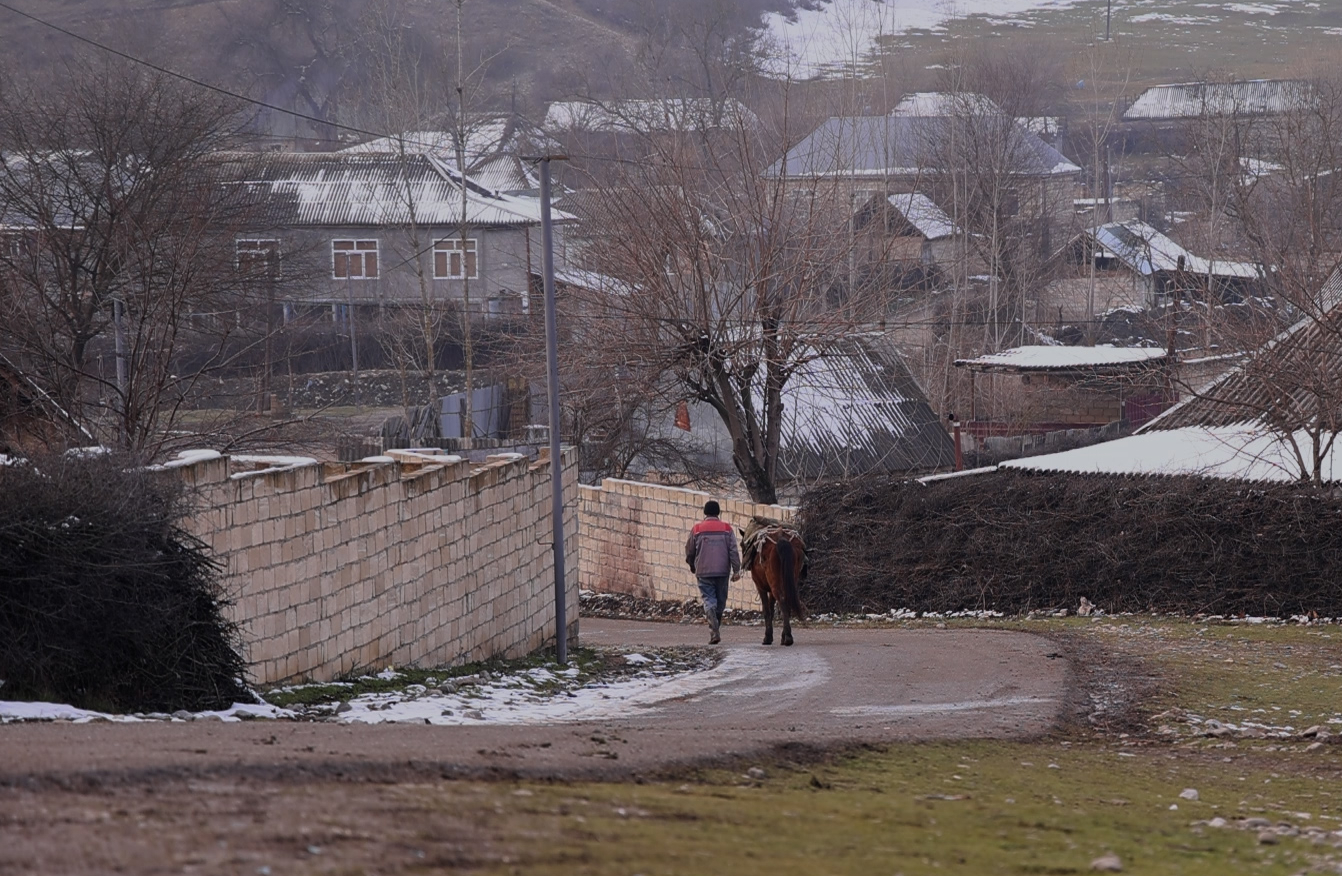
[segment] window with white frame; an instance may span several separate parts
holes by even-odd
[[[375,279],[379,276],[378,257],[379,240],[338,240],[332,240],[333,277],[340,279]]]
[[[236,242],[236,264],[240,273],[248,277],[272,279],[279,275],[280,243],[278,239],[250,238],[238,238]]]
[[[439,279],[477,279],[477,239],[467,238],[463,249],[461,238],[447,238],[436,241],[434,245],[434,278]]]

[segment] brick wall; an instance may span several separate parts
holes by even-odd
[[[682,600],[698,596],[697,585],[684,560],[685,543],[692,526],[703,518],[702,507],[711,495],[705,492],[606,478],[600,487],[580,485],[579,494],[580,587],[592,591],[625,593],[662,600]],[[792,519],[797,509],[788,506],[764,505],[719,497],[723,521],[742,528],[753,514],[787,521]],[[758,608],[758,600],[748,576],[730,587],[728,605],[734,608]]]
[[[520,656],[555,641],[553,567],[550,532],[551,478],[548,458],[535,462],[513,454],[492,456],[482,465],[451,457],[394,453],[375,462],[327,463],[273,457],[191,458],[169,467],[195,489],[197,510],[188,525],[225,565],[225,585],[235,602],[231,612],[242,627],[255,682],[270,683],[307,678],[326,681],[351,670],[396,665],[449,665],[495,656]],[[572,501],[565,512],[565,555],[569,637],[577,637],[577,502]],[[564,451],[565,495],[576,495],[576,454]]]

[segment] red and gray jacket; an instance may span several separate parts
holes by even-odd
[[[731,526],[715,517],[709,517],[695,525],[686,543],[686,559],[691,571],[699,577],[720,577],[739,572],[741,564],[736,536]]]

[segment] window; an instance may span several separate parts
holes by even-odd
[[[465,277],[472,279],[477,278],[477,240],[468,238],[465,242],[463,271],[463,258],[462,241],[459,237],[437,240],[434,245],[434,278],[439,279],[461,279]]]
[[[279,273],[280,244],[277,239],[237,239],[236,244],[236,263],[240,273],[257,278],[276,278]]]
[[[374,279],[378,278],[378,240],[332,240],[333,276],[339,279]]]

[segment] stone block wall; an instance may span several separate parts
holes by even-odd
[[[187,524],[225,566],[225,586],[235,602],[231,614],[242,627],[255,682],[265,684],[302,679],[329,680],[354,669],[376,669],[391,665],[449,665],[497,656],[518,657],[555,641],[550,464],[511,454],[492,456],[482,466],[451,456],[396,453],[356,463],[320,463],[300,458],[195,456],[168,467],[194,489],[197,510]],[[576,453],[566,449],[563,460],[566,507],[564,524],[568,636],[576,638],[578,573]]]
[[[684,561],[685,542],[693,525],[703,518],[702,506],[712,496],[706,492],[607,478],[600,487],[581,485],[579,489],[580,586],[588,591],[624,593],[661,600],[683,600],[699,596],[695,578]],[[785,521],[792,520],[797,510],[789,506],[769,505],[719,498],[724,521],[741,528],[756,514]],[[748,576],[730,587],[728,603],[731,608],[758,608],[758,598]]]

